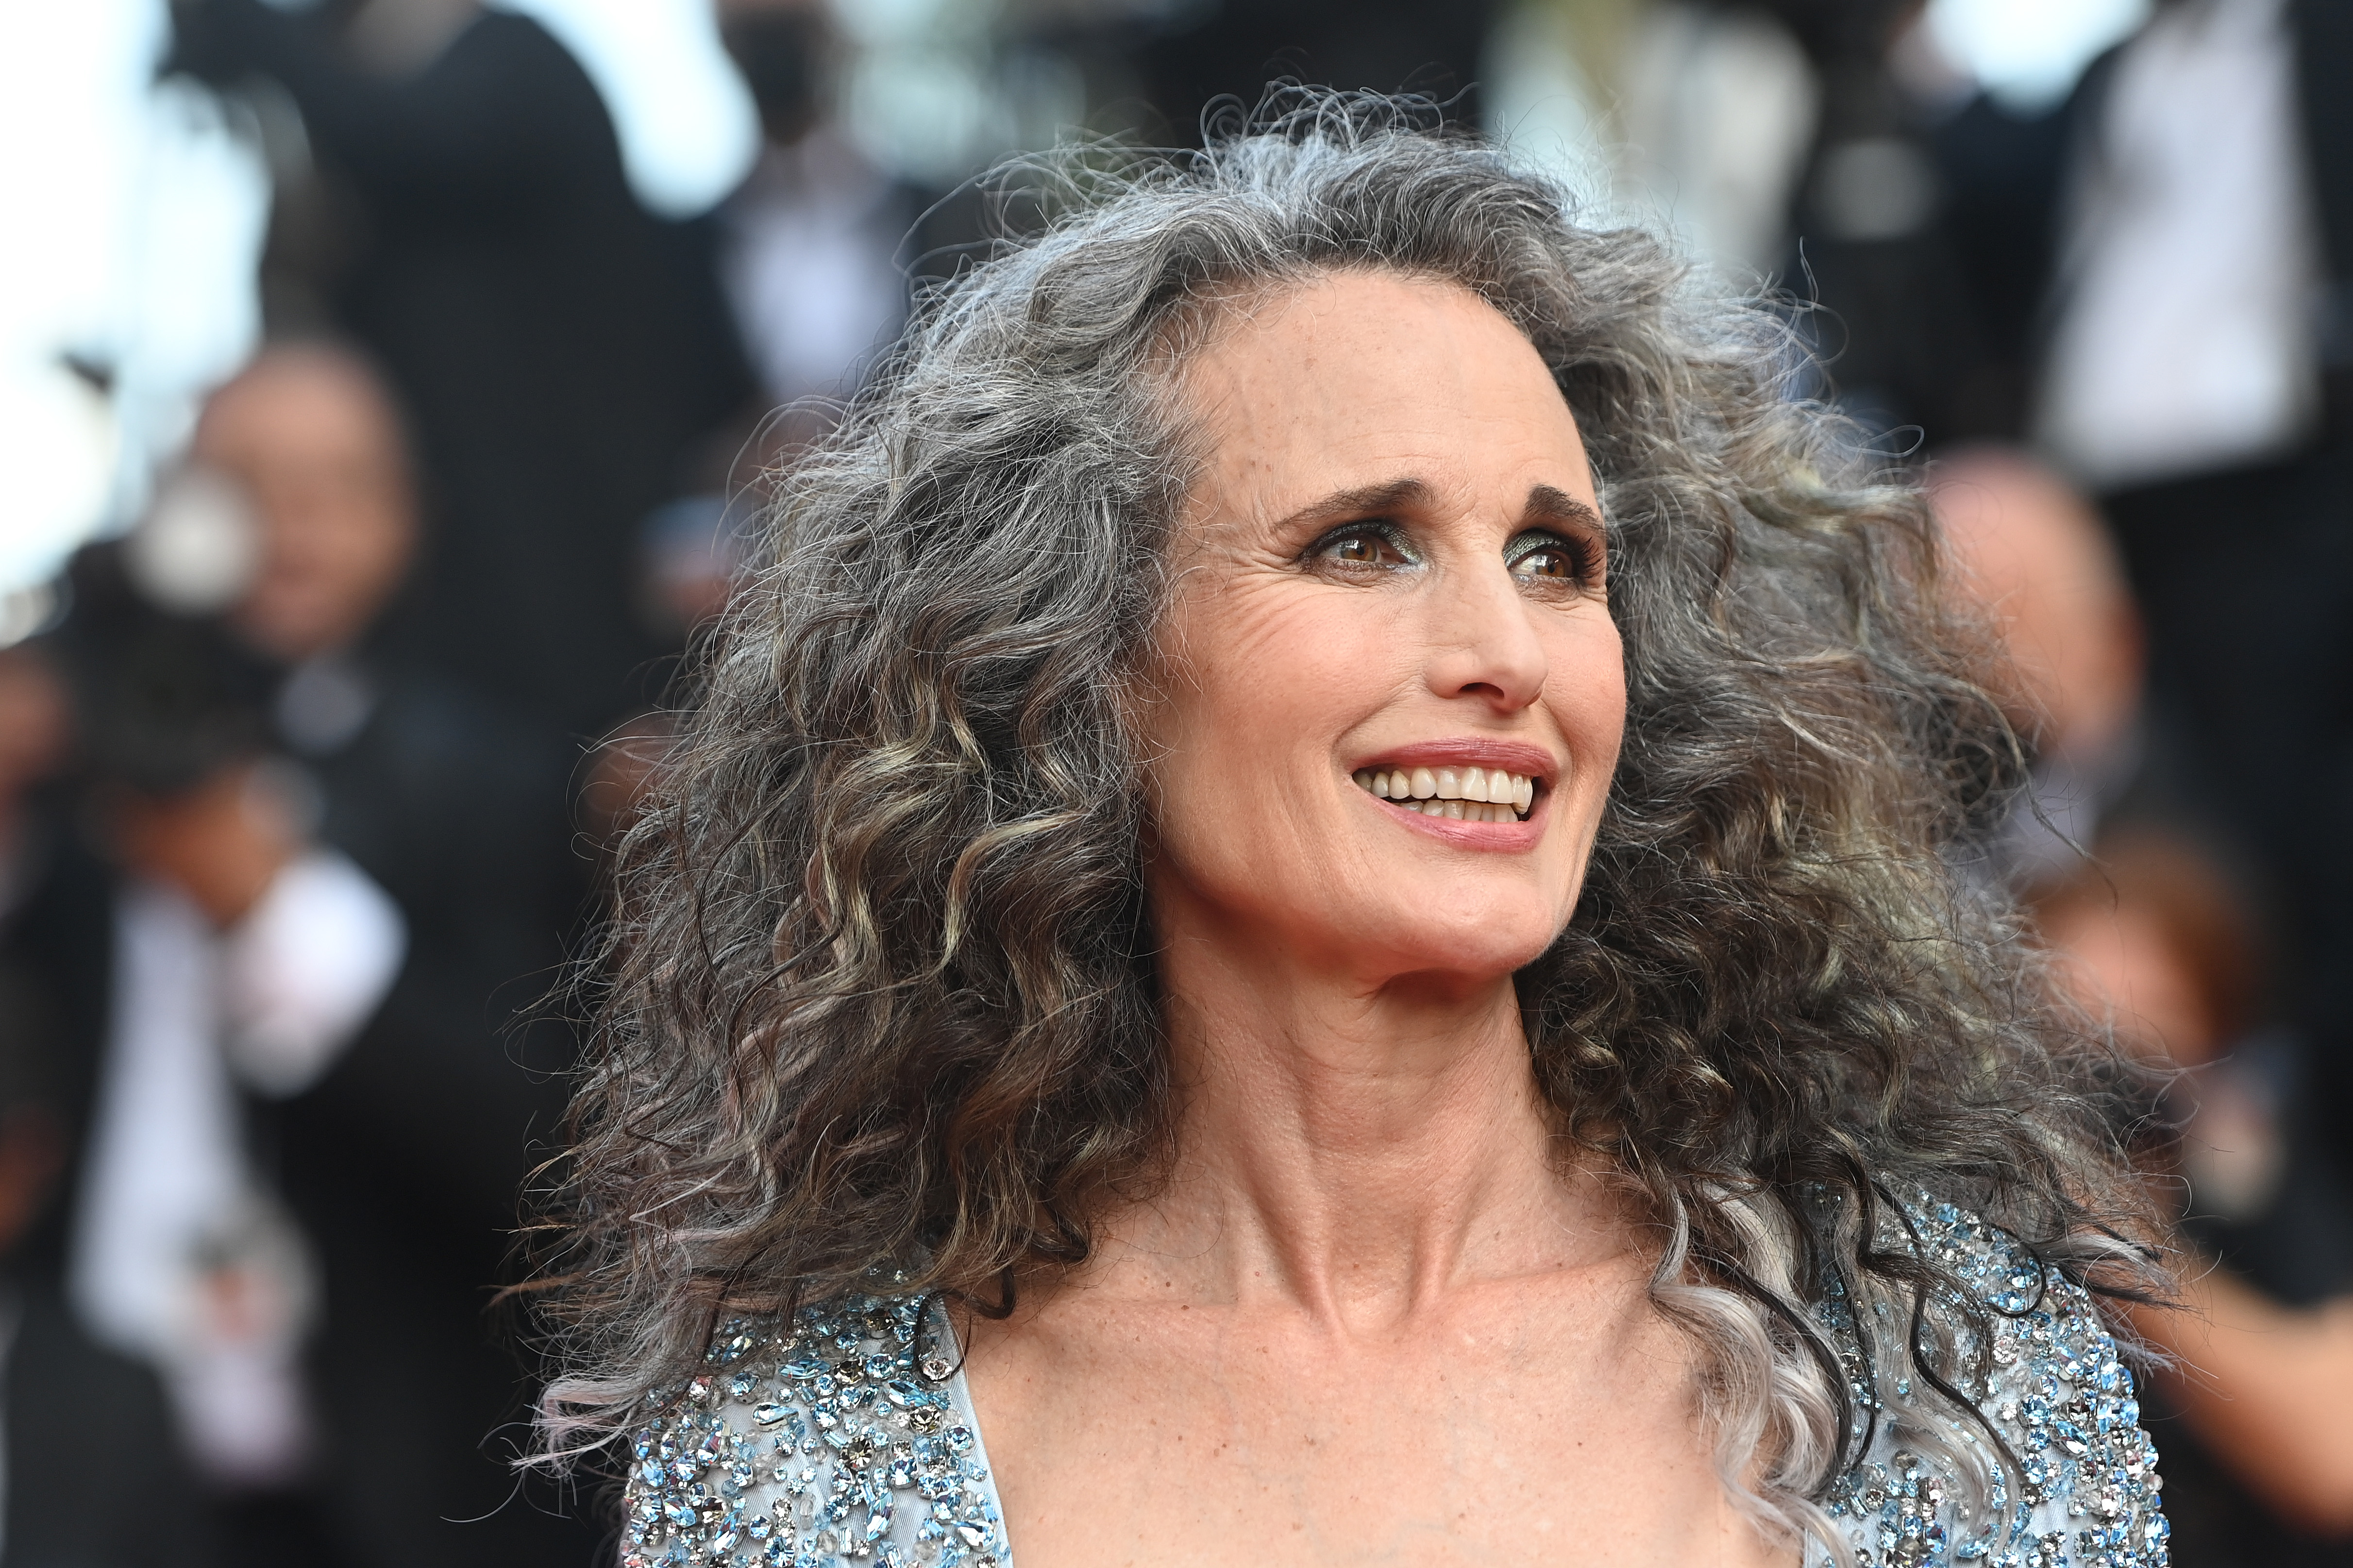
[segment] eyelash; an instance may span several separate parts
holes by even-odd
[[[1563,551],[1572,564],[1573,580],[1578,586],[1588,586],[1598,579],[1600,550],[1593,541],[1573,534],[1532,530],[1515,536],[1505,547],[1506,566],[1514,568],[1529,556],[1549,549]],[[1325,552],[1350,538],[1365,536],[1377,538],[1409,563],[1420,564],[1420,558],[1404,529],[1386,520],[1361,520],[1338,526],[1318,538],[1306,551],[1303,559],[1353,571],[1373,569],[1369,563],[1328,561]]]
[[[1594,541],[1577,534],[1532,531],[1516,536],[1505,549],[1506,564],[1515,567],[1529,556],[1549,549],[1562,551],[1570,561],[1572,580],[1579,586],[1589,586],[1599,577],[1600,552]]]
[[[1310,561],[1324,561],[1328,551],[1349,539],[1363,536],[1377,538],[1391,548],[1409,563],[1419,564],[1421,559],[1402,528],[1384,520],[1361,520],[1336,527],[1317,539],[1308,549],[1304,558]],[[1362,569],[1370,563],[1331,561],[1326,563],[1348,569]]]

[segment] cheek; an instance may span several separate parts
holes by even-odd
[[[1568,739],[1594,745],[1605,741],[1613,758],[1626,717],[1626,688],[1622,643],[1614,622],[1598,614],[1564,629],[1553,641],[1544,701]]]
[[[1552,643],[1543,702],[1568,747],[1571,773],[1567,804],[1587,831],[1598,822],[1622,742],[1627,703],[1622,646],[1614,623],[1599,617],[1567,628]]]
[[[1162,849],[1198,873],[1223,881],[1246,870],[1253,881],[1324,843],[1339,736],[1386,702],[1394,689],[1397,654],[1377,615],[1366,613],[1345,595],[1301,595],[1293,585],[1242,584],[1215,589],[1172,619],[1161,641],[1170,654],[1143,730],[1156,760],[1152,767],[1154,811]]]
[[[1238,764],[1255,770],[1295,767],[1302,755],[1312,756],[1318,772],[1326,771],[1330,740],[1360,711],[1377,706],[1389,686],[1394,650],[1382,630],[1383,617],[1344,595],[1300,595],[1293,584],[1241,583],[1212,590],[1171,626],[1169,642],[1177,651],[1159,726],[1169,743],[1170,763],[1229,769]]]

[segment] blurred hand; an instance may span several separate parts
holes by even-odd
[[[2199,1437],[2249,1489],[2305,1531],[2340,1540],[2353,1535],[2353,1298],[2339,1298],[2306,1310],[2284,1307],[2219,1268],[2203,1264],[2204,1272],[2186,1281],[2180,1307],[2129,1307],[2127,1314],[2152,1347],[2174,1363],[2156,1374]]]
[[[179,889],[220,929],[234,926],[260,899],[279,874],[304,847],[292,808],[254,762],[226,768],[187,793],[164,799],[125,795],[114,807],[112,825],[119,855],[129,868]]]

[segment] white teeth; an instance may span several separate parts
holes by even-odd
[[[1358,788],[1421,815],[1473,822],[1513,822],[1532,807],[1535,780],[1501,770],[1419,767],[1411,770],[1357,770],[1352,776]]]

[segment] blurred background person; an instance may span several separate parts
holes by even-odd
[[[689,488],[702,443],[750,395],[752,383],[712,268],[712,226],[657,219],[630,191],[611,116],[582,65],[535,19],[458,0],[382,0],[290,14],[253,0],[185,0],[174,6],[175,68],[210,81],[272,80],[290,97],[327,187],[350,208],[311,284],[328,319],[377,359],[414,422],[418,460],[438,519],[398,631],[411,656],[480,689],[547,734],[593,734],[631,704],[631,679],[658,649],[630,610],[635,530],[654,508]]]
[[[311,1358],[324,1434],[322,1493],[341,1554],[353,1562],[576,1562],[589,1538],[549,1511],[504,1504],[513,1490],[492,1433],[522,1411],[530,1372],[487,1309],[516,1224],[523,1182],[554,1125],[568,1042],[560,1029],[516,1025],[551,980],[585,889],[586,865],[572,852],[565,797],[573,753],[408,651],[385,624],[412,559],[426,538],[406,432],[387,389],[353,352],[302,342],[269,348],[206,404],[190,459],[241,498],[258,541],[250,576],[224,611],[224,629],[254,666],[273,744],[298,767],[322,838],[349,856],[388,890],[413,932],[407,957],[379,1014],[329,1074],[280,1108],[274,1128],[280,1182],[321,1261],[322,1319]]]
[[[907,311],[909,289],[899,254],[920,205],[913,191],[876,167],[844,130],[831,104],[839,46],[829,13],[813,0],[729,0],[722,6],[723,39],[754,94],[763,130],[762,150],[752,173],[721,209],[721,271],[766,405],[780,411],[782,426],[762,446],[768,448],[806,439],[824,424],[814,411],[793,408],[805,398],[853,394],[867,363],[894,339]]]
[[[321,1531],[311,1494],[320,1454],[314,1395],[301,1360],[317,1306],[313,1258],[276,1182],[265,1104],[313,1085],[381,1002],[400,962],[406,934],[397,908],[352,860],[315,838],[299,784],[274,763],[242,673],[205,625],[94,599],[61,635],[77,689],[92,826],[111,864],[102,892],[106,916],[54,932],[97,946],[70,955],[62,975],[103,987],[73,1008],[100,1018],[67,1246],[66,1281],[79,1318],[102,1344],[151,1363],[170,1393],[178,1447],[206,1484],[207,1517],[195,1527],[220,1560],[320,1561]]]
[[[569,1054],[562,1029],[510,1027],[548,985],[585,889],[586,863],[572,852],[565,795],[573,752],[404,652],[385,624],[424,531],[407,442],[387,388],[353,351],[313,341],[269,347],[206,403],[185,466],[131,538],[85,552],[59,643],[77,678],[93,791],[117,865],[115,937],[82,967],[103,977],[106,1047],[72,1247],[76,1304],[108,1342],[146,1354],[170,1373],[192,1457],[212,1479],[222,1561],[577,1563],[594,1541],[587,1526],[515,1498],[494,1432],[523,1410],[532,1372],[489,1307]],[[206,1300],[245,1331],[234,1355],[195,1356],[166,1232],[197,1236]]]
[[[2353,438],[2345,304],[2353,275],[2353,124],[2343,87],[2353,76],[2353,19],[2341,5],[2290,0],[2178,0],[2087,78],[2077,100],[2034,437],[2054,460],[2101,497],[2150,626],[2151,679],[2174,708],[2215,800],[2262,859],[2286,906],[2281,958],[2287,1005],[2316,1034],[2316,1089],[2353,1108],[2353,984],[2342,957],[2353,930],[2341,889],[2353,868],[2353,835],[2341,805],[2353,775]]]
[[[2030,753],[2031,782],[2025,797],[2009,805],[1988,847],[1989,874],[2014,890],[2026,892],[2073,872],[2104,821],[2137,786],[2163,788],[2143,777],[2151,769],[2152,721],[2143,708],[2146,652],[2142,623],[2105,525],[2083,494],[2046,465],[2017,447],[1968,447],[1941,458],[1928,470],[1932,500],[1948,545],[1954,588],[1974,605],[1998,634],[2001,660],[1989,674],[2010,722]]]
[[[2034,910],[2058,979],[2126,1051],[2174,1074],[2143,1158],[2179,1193],[2183,1227],[2198,1249],[2188,1261],[2189,1310],[2137,1310],[2135,1321],[2174,1361],[2148,1387],[2152,1430],[2161,1446],[2176,1557],[2184,1563],[2310,1568],[2353,1560],[2353,1215],[2325,1111],[2312,1095],[2303,1040],[2278,1024],[2268,993],[2268,946],[2226,863],[2179,827],[2146,820],[2109,830],[2072,874],[2042,889]]]
[[[2353,1299],[2353,1214],[2328,1113],[2315,1097],[2312,1042],[2281,1013],[2270,943],[2248,892],[2251,859],[2185,772],[2162,715],[2146,700],[2145,626],[2104,521],[2086,497],[2047,465],[2015,448],[1978,447],[1957,450],[1930,468],[1932,499],[1951,550],[1952,589],[1971,600],[1997,637],[1984,679],[2000,696],[2031,763],[2027,788],[1986,826],[1985,869],[2027,900],[2063,990],[2132,1056],[2169,1076],[2162,1100],[2131,1130],[2147,1166],[2179,1196],[2196,1310],[2139,1314],[2141,1328],[2185,1363],[2151,1385],[2151,1428],[2162,1453],[2176,1559],[2187,1564],[2317,1564],[2353,1560],[2353,1406],[2312,1398],[2294,1370]]]
[[[45,646],[26,642],[0,650],[0,1562],[117,1568],[149,1563],[192,1565],[205,1561],[205,1544],[179,1446],[167,1441],[123,1444],[122,1434],[169,1431],[172,1420],[162,1385],[152,1367],[100,1345],[68,1304],[60,1215],[87,1136],[102,1020],[92,1007],[92,985],[75,962],[102,958],[103,934],[76,952],[75,928],[103,930],[106,913],[97,871],[60,818],[58,786],[69,757],[69,696]],[[151,1500],[138,1511],[119,1506],[125,1494]],[[91,1465],[90,1454],[112,1453],[114,1463]]]

